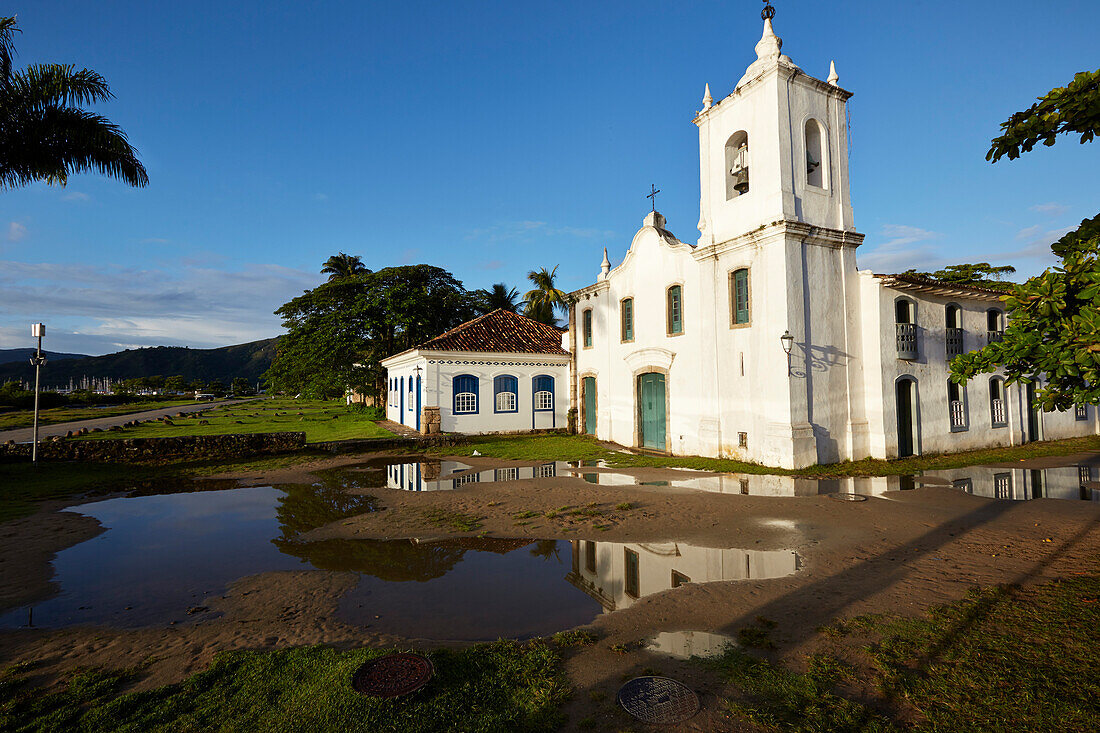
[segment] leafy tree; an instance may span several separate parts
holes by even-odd
[[[1011,288],[1011,293],[1002,297],[1010,320],[1002,339],[974,352],[955,357],[951,364],[953,381],[963,382],[978,374],[1003,369],[1007,382],[1043,383],[1036,393],[1038,405],[1046,410],[1065,410],[1077,403],[1100,404],[1100,214],[1052,244],[1052,252],[1062,259],[1060,265]],[[1039,140],[1052,146],[1061,132],[1080,132],[1082,143],[1092,141],[1100,120],[1100,71],[1092,73],[1079,73],[1068,87],[1052,90],[1029,109],[1012,115],[1002,126],[1005,134],[993,140],[987,159],[995,163],[1005,154],[1011,159],[1031,150]]]
[[[276,311],[288,333],[280,339],[276,356],[265,377],[271,389],[321,398],[342,396],[349,387],[381,395],[385,379],[380,363],[383,358],[415,346],[473,317],[478,311],[475,297],[443,269],[426,265],[390,267],[324,283],[283,305]]]
[[[200,392],[204,390],[205,384],[203,381],[195,379],[197,380],[192,380],[188,386],[189,391],[196,392]]]
[[[174,375],[167,378],[164,385],[166,390],[174,392],[182,392],[187,389],[187,385],[186,381],[182,375]]]
[[[969,264],[951,265],[932,273],[915,271],[911,269],[902,274],[926,277],[953,284],[982,286],[997,289],[1006,289],[1011,285],[1002,281],[1005,276],[1015,273],[1016,269],[1011,266],[994,266],[987,263],[975,263]]]
[[[208,383],[207,390],[215,394],[225,394],[225,386],[223,382],[219,379],[215,379]]]
[[[1063,410],[1080,403],[1100,404],[1100,218],[1099,214],[1053,244],[1051,249],[1063,260],[1059,266],[1012,288],[1011,294],[1002,297],[1010,319],[1002,341],[954,358],[951,365],[953,381],[962,382],[978,374],[1003,369],[1008,382],[1032,383],[1041,380],[1046,383],[1037,392],[1037,402],[1044,410]]]
[[[325,262],[320,270],[321,274],[329,274],[329,282],[371,272],[363,264],[360,257],[341,252],[337,255],[330,256]]]
[[[232,380],[231,386],[231,390],[235,395],[242,396],[246,396],[254,394],[254,390],[249,380],[242,377],[237,377]]]
[[[517,301],[519,297],[518,291],[514,288],[509,288],[505,283],[498,283],[493,285],[491,290],[477,290],[472,294],[477,298],[479,309],[485,313],[500,309],[515,313],[519,307]]]
[[[528,272],[528,278],[535,287],[524,295],[525,307],[525,315],[542,323],[556,325],[555,311],[559,311],[564,314],[568,312],[567,293],[557,288],[555,284],[557,265],[553,270],[549,271],[544,267],[537,271]]]
[[[1100,70],[1092,72],[1079,72],[1066,87],[1056,88],[1041,97],[1029,109],[1015,113],[1001,125],[1004,134],[992,140],[992,145],[986,157],[994,163],[1007,155],[1009,159],[1018,158],[1022,152],[1029,152],[1040,141],[1047,146],[1054,145],[1059,134],[1066,133],[1081,133],[1081,144],[1092,140],[1100,127]]]
[[[58,64],[34,64],[19,72],[13,69],[15,17],[0,17],[0,188],[10,188],[38,181],[63,185],[72,174],[94,171],[136,187],[145,187],[149,177],[122,130],[106,118],[86,110],[85,106],[109,100],[113,96],[105,79],[94,71]]]

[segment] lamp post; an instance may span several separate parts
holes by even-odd
[[[35,356],[31,357],[30,362],[35,368],[35,391],[33,425],[32,462],[36,466],[38,458],[37,454],[39,425],[39,403],[40,375],[41,367],[46,364],[46,360],[42,355],[42,339],[45,334],[46,326],[41,323],[32,324],[32,336],[37,338],[37,350]]]
[[[794,337],[790,334],[789,330],[785,330],[784,334],[780,338],[782,347],[787,356],[788,376],[791,376],[791,354],[793,345]]]

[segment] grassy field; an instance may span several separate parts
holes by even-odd
[[[814,477],[907,475],[929,470],[940,470],[992,463],[1017,461],[1029,458],[1067,455],[1100,448],[1100,436],[1088,436],[1057,441],[1040,442],[1007,448],[991,449],[952,454],[919,456],[893,460],[868,459],[790,470],[733,460],[687,456],[636,455],[612,450],[590,437],[558,434],[541,435],[472,437],[467,445],[434,448],[432,452],[442,455],[470,455],[475,450],[485,456],[505,459],[539,461],[544,460],[603,460],[614,466],[627,467],[679,467],[721,472],[787,475]]]
[[[363,697],[350,687],[351,674],[364,662],[388,652],[378,649],[337,650],[321,646],[273,651],[240,651],[220,654],[210,668],[176,684],[135,693],[120,692],[138,672],[85,671],[73,676],[64,691],[43,695],[26,683],[26,669],[16,668],[0,672],[0,729],[10,731],[68,730],[73,731],[308,731],[318,733],[355,730],[404,732],[437,731],[552,731],[563,722],[559,709],[569,692],[556,650],[538,640],[526,643],[502,641],[455,650],[437,650],[429,653],[436,675],[425,689],[402,698],[385,700]]]
[[[826,649],[807,658],[804,672],[797,673],[773,664],[744,649],[730,648],[719,658],[705,662],[737,690],[728,703],[731,713],[774,731],[926,731],[981,732],[992,731],[1096,731],[1100,723],[1100,577],[1080,576],[1029,589],[999,587],[972,592],[964,601],[931,609],[923,618],[858,617],[818,630],[831,640]],[[743,635],[766,647],[766,630],[756,625]]]
[[[136,489],[154,489],[168,487],[174,483],[229,472],[255,472],[282,468],[331,456],[323,452],[307,450],[282,455],[222,460],[192,460],[163,463],[158,465],[84,462],[43,462],[37,467],[25,462],[0,464],[0,523],[34,513],[41,501],[65,499],[77,495],[106,493]]]
[[[134,403],[101,407],[63,407],[40,410],[40,425],[48,425],[81,420],[114,416],[178,406],[195,404],[193,400],[163,401]],[[33,423],[33,410],[19,410],[0,414],[0,431],[31,427]]]
[[[363,415],[352,412],[341,402],[286,399],[263,399],[241,404],[221,407],[171,420],[169,424],[158,422],[148,422],[124,430],[90,434],[81,438],[94,440],[141,437],[161,437],[291,431],[305,431],[307,442],[315,442],[359,438],[392,437],[391,433]]]

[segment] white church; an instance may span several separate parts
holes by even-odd
[[[390,419],[420,428],[429,419],[446,431],[479,433],[565,426],[565,404],[574,430],[626,446],[671,454],[725,457],[789,468],[851,460],[952,452],[1097,433],[1100,425],[1094,406],[1048,414],[1033,407],[1034,387],[1009,385],[998,375],[981,375],[962,387],[948,381],[950,358],[1000,338],[1006,322],[997,291],[857,269],[856,252],[864,237],[856,231],[849,191],[846,103],[852,94],[840,87],[834,66],[824,82],[807,74],[785,55],[768,16],[753,61],[727,97],[714,102],[708,85],[695,122],[699,132],[701,199],[696,243],[679,241],[656,210],[647,214],[620,264],[612,268],[606,253],[596,282],[571,294],[570,324],[559,345],[542,333],[538,344],[516,352],[450,351],[433,360],[430,351],[416,350],[384,360],[391,381]],[[414,363],[435,373],[412,393]],[[409,394],[395,397],[391,389],[399,383]],[[476,396],[478,420],[469,418]],[[498,409],[515,404],[518,413]]]

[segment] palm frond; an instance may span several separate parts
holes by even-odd
[[[11,94],[23,104],[36,107],[85,105],[110,100],[113,96],[105,79],[97,73],[88,69],[75,70],[74,65],[46,64],[36,64],[11,75],[5,94]]]
[[[0,80],[7,79],[11,73],[12,63],[15,51],[14,46],[14,33],[21,32],[16,27],[17,19],[14,17],[0,17]]]

